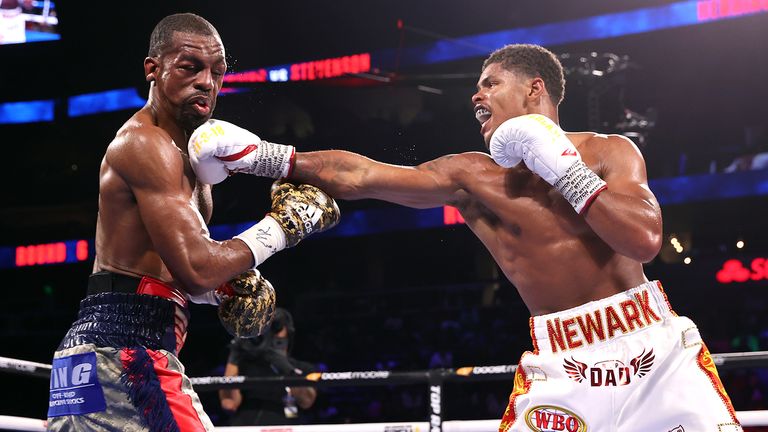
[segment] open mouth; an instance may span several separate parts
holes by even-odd
[[[491,112],[486,108],[481,106],[477,106],[475,110],[475,116],[478,121],[482,124],[486,122],[491,116]]]
[[[199,114],[203,115],[207,115],[211,111],[211,107],[209,102],[207,98],[201,97],[195,97],[190,102],[193,107]]]

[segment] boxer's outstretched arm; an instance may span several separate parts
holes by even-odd
[[[253,266],[253,255],[244,242],[239,240],[215,241],[204,235],[203,226],[189,200],[189,194],[185,193],[184,182],[188,181],[184,173],[184,159],[169,137],[161,132],[143,130],[118,136],[110,146],[105,161],[128,185],[135,198],[141,218],[156,251],[172,275],[190,294],[197,295],[207,292]]]
[[[462,189],[462,179],[466,175],[467,163],[465,154],[444,156],[414,167],[385,164],[351,152],[335,150],[297,153],[295,167],[290,179],[316,185],[335,198],[351,200],[368,198],[382,200],[414,208],[431,208],[453,203]]]
[[[600,144],[605,150],[602,154],[600,173],[608,188],[598,195],[585,214],[585,220],[597,235],[618,253],[642,262],[647,262],[654,258],[661,248],[662,240],[662,219],[659,204],[647,184],[647,177],[645,163],[639,150],[630,140],[622,136],[612,135],[608,136],[596,136],[594,140],[609,140]]]

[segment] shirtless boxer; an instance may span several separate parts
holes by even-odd
[[[656,256],[662,244],[662,222],[659,204],[648,187],[644,159],[632,142],[623,136],[587,132],[565,133],[559,128],[558,107],[565,93],[562,67],[553,53],[536,45],[509,45],[492,53],[485,62],[472,99],[482,135],[491,154],[472,152],[445,156],[414,167],[388,165],[345,151],[298,152],[290,178],[319,186],[339,199],[375,198],[416,208],[455,206],[519,292],[529,309],[533,351],[523,353],[500,431],[555,430],[580,431],[741,431],[708,351],[691,319],[675,315],[658,281],[648,281],[641,265]],[[264,162],[258,152],[239,152],[249,143],[259,147],[258,137],[233,125],[212,120],[195,134],[217,126],[225,131],[216,142],[198,149],[193,166],[204,181],[217,182],[231,172],[257,173]]]
[[[227,66],[223,45],[215,28],[203,18],[192,14],[176,14],[162,19],[152,33],[148,57],[143,61],[146,80],[151,83],[148,102],[125,123],[107,149],[100,170],[99,211],[96,232],[96,261],[78,317],[54,354],[47,428],[56,431],[189,431],[214,430],[177,357],[186,336],[189,302],[218,304],[220,317],[226,329],[237,336],[256,336],[267,323],[274,308],[274,290],[254,268],[277,251],[294,245],[311,233],[327,229],[338,221],[339,213],[334,201],[314,186],[283,183],[272,189],[272,211],[258,223],[229,241],[212,241],[206,226],[212,212],[211,188],[197,181],[186,153],[187,141],[192,131],[211,117]],[[273,177],[285,176],[287,172],[274,172]]]

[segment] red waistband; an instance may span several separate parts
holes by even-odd
[[[139,294],[152,295],[162,297],[173,301],[180,306],[187,309],[188,304],[186,296],[178,289],[160,280],[148,276],[144,276],[143,275],[135,292]]]
[[[183,308],[187,308],[188,303],[186,297],[182,291],[170,284],[150,276],[135,276],[108,271],[100,271],[90,275],[88,281],[88,287],[87,291],[89,295],[110,292],[133,293],[138,294],[151,295],[167,299],[172,301]]]
[[[176,353],[178,354],[185,343],[189,318],[188,305],[186,296],[178,289],[160,280],[147,276],[143,276],[140,281],[136,291],[137,294],[151,295],[168,299],[180,306],[183,310],[176,309],[176,316],[174,330],[176,341]]]

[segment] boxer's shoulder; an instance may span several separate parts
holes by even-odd
[[[593,132],[568,132],[567,136],[573,143],[582,156],[587,159],[598,159],[603,160],[617,157],[621,158],[630,157],[641,154],[637,147],[630,139],[625,136],[617,134],[605,134]]]
[[[587,165],[603,178],[607,179],[613,175],[618,175],[625,179],[630,172],[645,173],[645,162],[642,153],[632,140],[622,135],[614,134],[601,134],[593,133],[582,145],[577,147]]]
[[[588,133],[583,133],[586,144],[594,146],[614,146],[619,145],[625,147],[630,146],[634,146],[634,144],[628,137],[618,134],[606,134],[590,132]]]
[[[110,146],[115,150],[142,151],[151,151],[152,146],[161,151],[173,143],[171,136],[162,128],[134,116],[123,125],[117,132]]]
[[[124,165],[149,167],[159,163],[170,167],[177,163],[183,166],[180,152],[167,132],[154,125],[136,121],[132,119],[120,128],[109,145],[105,156],[108,163],[114,166]]]
[[[452,155],[451,162],[454,166],[473,171],[488,169],[493,169],[495,170],[501,168],[498,164],[496,164],[488,153],[474,151],[476,152],[468,152]]]

